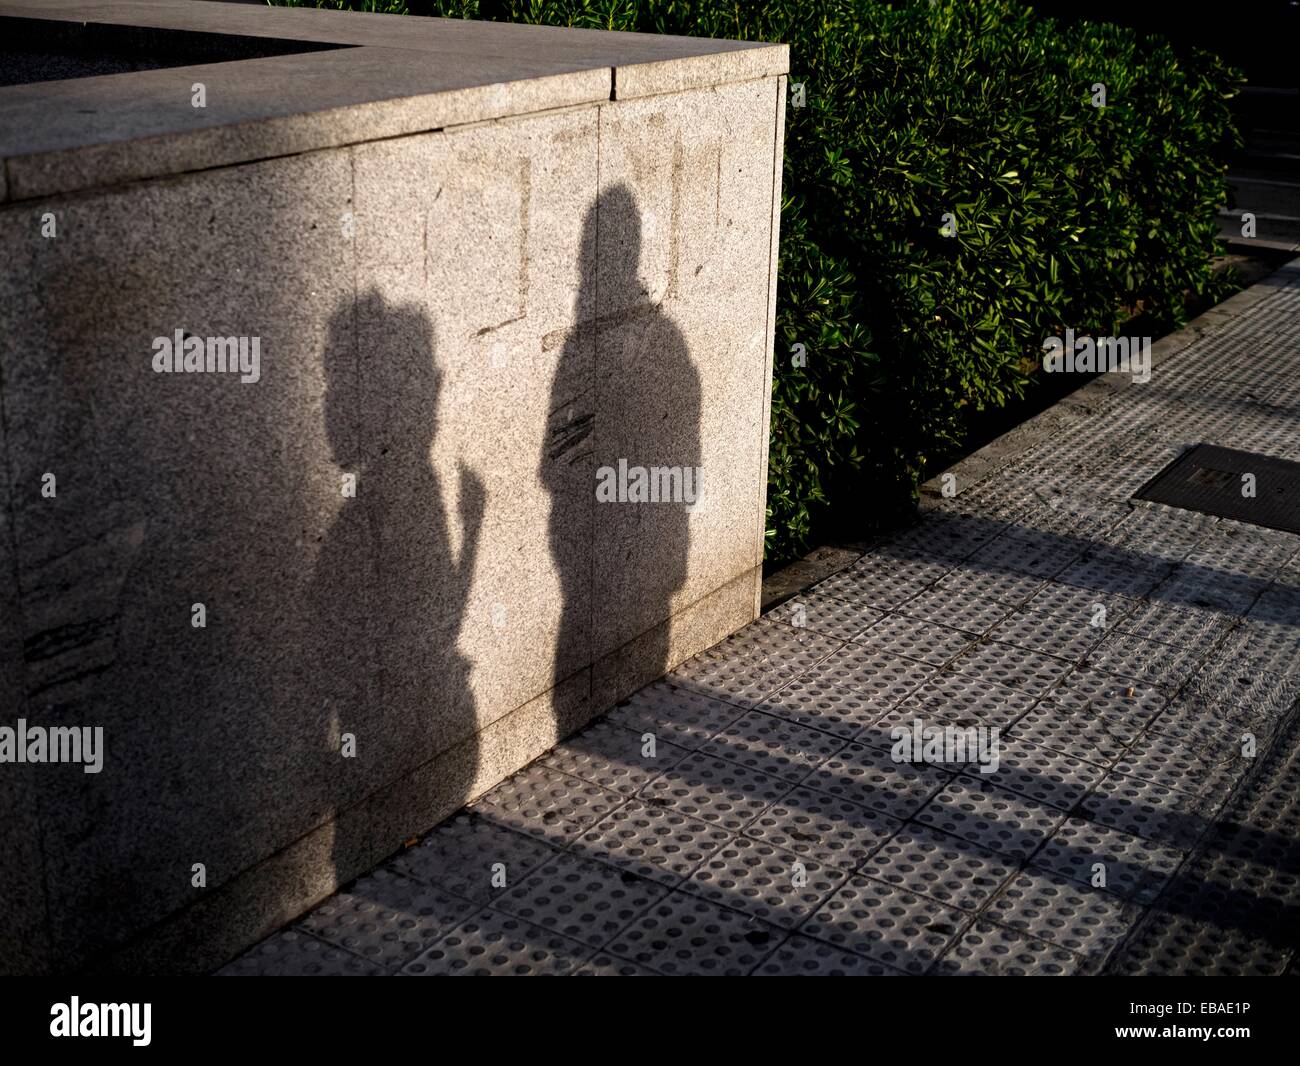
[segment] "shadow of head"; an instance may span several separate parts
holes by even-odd
[[[608,309],[616,309],[629,302],[649,294],[640,274],[640,262],[643,224],[642,215],[632,191],[621,182],[601,192],[586,214],[582,246],[584,256],[599,256],[597,270],[601,307],[595,311],[601,315]]]
[[[324,426],[335,464],[361,470],[381,458],[426,462],[436,431],[436,413],[442,377],[435,360],[434,328],[426,312],[419,306],[392,304],[373,288],[357,298],[355,309],[342,307],[331,317],[324,356]]]

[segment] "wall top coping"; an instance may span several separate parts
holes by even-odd
[[[150,52],[200,39],[190,34],[232,34],[254,48],[284,51],[302,42],[316,50],[0,86],[0,202],[12,202],[566,107],[648,96],[784,74],[789,70],[787,45],[672,36],[182,0],[0,0],[0,41],[16,36],[3,20],[17,18],[66,24],[68,34],[129,34],[147,40]],[[57,27],[10,23],[44,40]],[[204,85],[205,107],[193,107],[193,84]]]

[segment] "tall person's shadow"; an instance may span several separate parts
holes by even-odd
[[[335,812],[333,859],[337,881],[345,881],[399,847],[402,836],[428,827],[415,815],[390,819],[361,801],[453,747],[432,773],[415,776],[421,795],[401,795],[396,809],[449,813],[466,799],[478,769],[476,711],[470,685],[471,664],[456,647],[473,576],[485,503],[484,486],[466,466],[460,468],[461,551],[453,553],[441,487],[431,461],[441,375],[435,360],[433,326],[422,308],[391,305],[373,290],[332,316],[325,352],[324,422],[335,464],[340,468],[342,505],[316,559],[311,602],[322,637],[311,684],[319,720],[321,792]],[[343,474],[355,475],[355,496],[343,491]]]
[[[585,215],[581,248],[582,261],[574,325],[563,348],[552,383],[547,431],[538,474],[551,497],[548,539],[564,598],[552,676],[557,685],[595,659],[635,642],[610,668],[596,668],[602,680],[595,697],[606,702],[621,698],[675,665],[670,621],[688,575],[691,512],[701,505],[700,379],[682,333],[641,279],[642,218],[632,191],[622,183],[603,191]],[[603,470],[618,475],[621,459],[627,467],[674,469],[687,477],[677,498],[659,502],[597,502],[597,484]]]

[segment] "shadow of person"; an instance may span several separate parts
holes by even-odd
[[[460,468],[461,551],[453,555],[440,483],[431,462],[441,375],[434,357],[434,331],[426,313],[418,307],[390,305],[374,290],[332,315],[325,350],[324,423],[333,457],[340,470],[342,504],[316,559],[311,593],[322,639],[314,684],[324,738],[320,769],[335,818],[333,861],[339,884],[396,850],[405,836],[422,830],[463,803],[477,771],[476,712],[470,686],[471,664],[456,647],[474,570],[485,503],[483,484],[465,465]],[[383,790],[454,747],[456,754],[402,784],[391,803]],[[353,495],[344,490],[346,475],[356,478]]]
[[[552,384],[547,433],[538,475],[552,497],[548,533],[563,600],[552,678],[557,685],[582,667],[618,650],[617,661],[594,671],[592,716],[675,666],[670,623],[677,595],[687,584],[692,511],[702,507],[700,422],[701,385],[684,336],[661,306],[672,294],[672,285],[656,300],[640,278],[642,220],[634,194],[622,183],[603,191],[585,214],[575,322],[560,356]]]

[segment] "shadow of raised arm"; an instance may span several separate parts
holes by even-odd
[[[486,502],[486,490],[482,481],[472,468],[462,461],[459,465],[459,503],[460,517],[464,533],[464,538],[457,565],[460,588],[468,589],[475,566]]]

